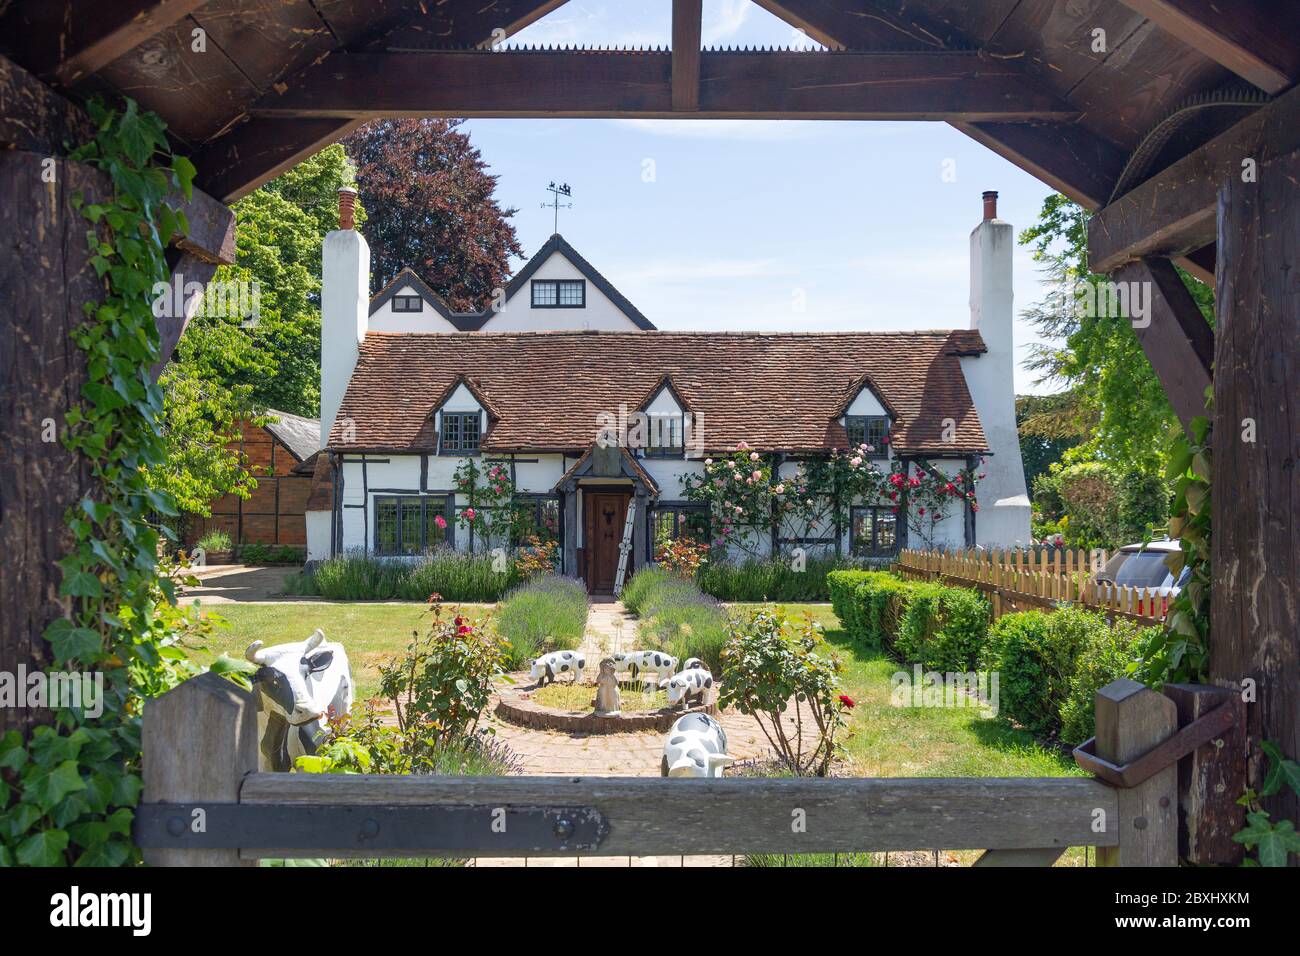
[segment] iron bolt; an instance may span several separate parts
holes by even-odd
[[[557,838],[567,841],[574,833],[574,826],[572,822],[564,818],[557,820],[554,829],[554,833]]]
[[[373,819],[367,819],[362,823],[361,830],[362,837],[367,838],[372,838],[378,835],[380,828],[379,823]]]
[[[169,835],[176,837],[181,836],[186,830],[186,825],[184,820],[179,817],[173,817],[168,819],[166,828]]]
[[[1134,819],[1134,827],[1139,830],[1145,830],[1148,825],[1148,820],[1144,817],[1140,816]]]

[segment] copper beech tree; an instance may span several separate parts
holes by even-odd
[[[378,291],[404,267],[411,267],[454,311],[472,311],[490,305],[494,290],[503,287],[509,274],[509,256],[523,254],[510,219],[517,210],[501,208],[494,196],[497,178],[488,174],[479,151],[458,128],[463,121],[452,119],[394,119],[371,122],[342,141],[357,168],[358,192],[370,218],[362,230],[372,250],[372,291]]]

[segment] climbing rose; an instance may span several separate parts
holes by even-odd
[[[862,457],[856,456],[849,460],[851,464],[855,467],[859,466],[862,462]]]
[[[441,515],[437,515],[434,520],[437,527],[441,529],[445,529],[447,525],[446,519]]]
[[[761,472],[758,470],[754,470],[752,473],[752,479],[755,481],[761,480]]]
[[[760,457],[757,452],[751,452],[750,457],[749,455],[751,461],[758,461]]]
[[[466,520],[472,523],[476,519],[476,514],[475,509],[471,508],[466,509],[464,513]]]
[[[778,484],[774,489],[776,494],[783,494],[785,489],[783,484]]]

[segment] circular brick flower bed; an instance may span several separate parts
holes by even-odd
[[[598,716],[592,711],[575,711],[546,706],[534,699],[533,693],[538,688],[526,671],[512,675],[516,683],[498,685],[496,691],[498,700],[494,713],[506,721],[531,728],[579,733],[604,734],[646,731],[667,732],[684,713],[700,712],[717,715],[716,702],[684,709],[679,706],[650,711],[629,711],[616,715]],[[591,695],[594,700],[596,687],[590,685]]]

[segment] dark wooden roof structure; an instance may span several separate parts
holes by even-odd
[[[1249,711],[1251,741],[1274,739],[1292,758],[1300,753],[1300,559],[1291,530],[1300,519],[1300,389],[1300,273],[1293,266],[1300,232],[1300,3],[1276,0],[755,0],[826,46],[826,51],[701,50],[701,0],[673,0],[671,50],[510,49],[500,42],[564,3],[554,0],[0,0],[0,233],[10,245],[0,284],[0,344],[18,357],[0,365],[0,434],[17,436],[7,451],[20,467],[0,469],[0,545],[12,558],[1,567],[0,654],[40,662],[40,632],[54,613],[58,523],[87,479],[83,467],[29,435],[31,422],[59,416],[78,382],[61,349],[90,287],[81,251],[33,224],[73,215],[66,192],[95,185],[89,171],[64,162],[54,191],[40,177],[38,158],[60,155],[87,130],[79,103],[95,92],[125,93],[164,118],[177,146],[198,168],[190,235],[173,253],[175,271],[206,278],[234,253],[229,203],[369,119],[383,116],[913,119],[944,121],[1094,211],[1089,234],[1092,268],[1153,289],[1151,321],[1137,334],[1183,422],[1202,411],[1205,391],[1214,388],[1215,461],[1211,678],[1223,685],[1253,679],[1260,695]],[[1197,812],[1191,825],[1205,830],[1189,852],[1198,861],[1232,856],[1227,817]],[[1216,323],[1208,330],[1171,264],[1216,285]],[[1300,817],[1300,800],[1286,792],[1265,801],[1275,819]],[[160,322],[166,356],[183,330],[184,318]],[[1260,762],[1257,749],[1232,754],[1247,759],[1257,786]],[[0,728],[37,719],[0,713]]]

